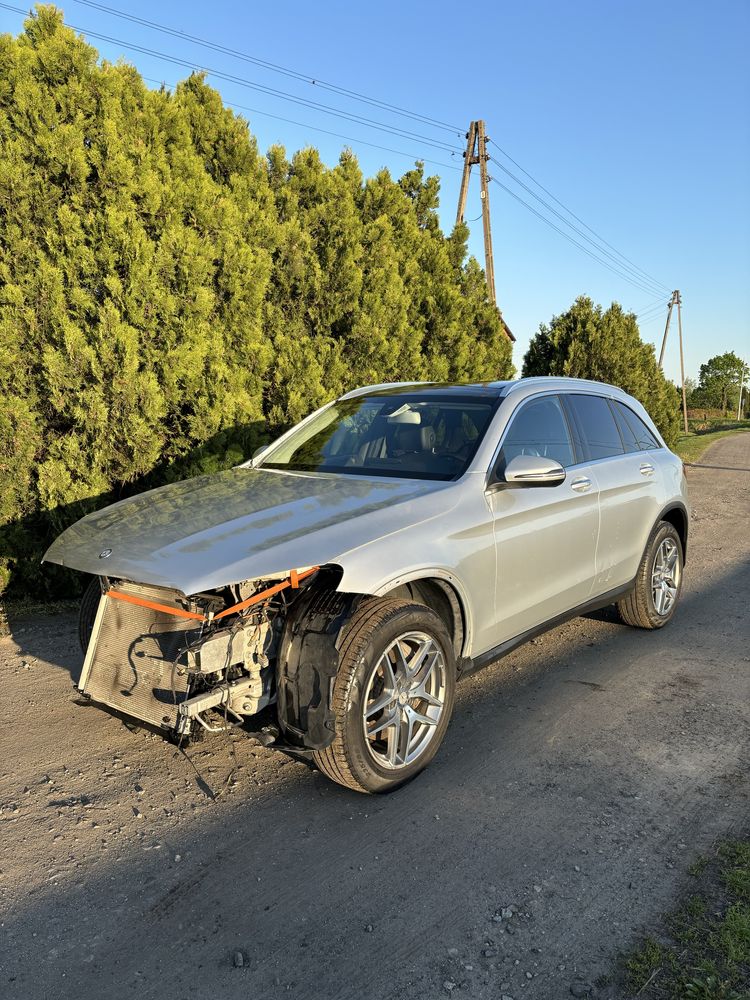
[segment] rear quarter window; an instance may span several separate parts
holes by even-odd
[[[598,396],[586,394],[570,394],[565,397],[566,403],[571,410],[580,435],[585,460],[594,461],[624,454],[625,448],[613,414],[606,399]]]
[[[649,450],[658,449],[662,447],[642,419],[623,403],[613,400],[612,404],[620,420],[626,424],[637,444],[638,450]]]
[[[623,409],[614,403],[616,402],[610,399],[609,403],[616,420],[625,449],[627,453],[638,453],[641,449],[636,435],[621,410]]]

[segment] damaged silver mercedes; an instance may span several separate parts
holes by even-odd
[[[309,758],[333,780],[362,792],[381,792],[400,785],[428,765],[442,742],[452,712],[457,678],[566,618],[616,601],[626,622],[655,629],[671,620],[679,597],[687,538],[688,510],[683,470],[638,402],[614,387],[568,379],[528,379],[468,385],[394,384],[358,389],[322,408],[237,468],[156,489],[91,514],[62,533],[44,559],[93,576],[81,604],[80,635],[85,657],[78,687],[91,700],[181,741],[235,727],[289,753]]]

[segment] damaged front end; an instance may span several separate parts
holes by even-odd
[[[315,568],[302,573],[292,572],[286,579],[250,581],[214,592],[187,597],[176,590],[101,577],[101,594],[92,627],[78,688],[87,697],[137,721],[184,740],[201,729],[216,733],[239,726],[281,697],[280,727],[289,737],[290,745],[302,750],[325,747],[333,737],[329,697],[337,663],[336,643],[344,609],[352,605],[345,595],[335,593],[335,572]],[[318,668],[299,670],[312,648],[323,655]]]

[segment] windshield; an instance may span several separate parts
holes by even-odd
[[[294,431],[285,441],[269,450],[268,457],[259,462],[262,467],[304,471],[424,479],[447,480],[457,478],[465,471],[485,431],[497,401],[464,396],[407,394],[376,395],[340,400]]]

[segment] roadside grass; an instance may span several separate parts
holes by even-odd
[[[658,1000],[750,1000],[750,837],[721,844],[712,856],[699,858],[687,872],[698,882],[697,891],[686,898],[676,910],[664,918],[663,926],[657,934],[646,937],[634,951],[623,958],[622,965],[627,996]]]
[[[750,430],[750,420],[735,420],[727,418],[714,418],[707,420],[698,420],[690,419],[688,425],[690,429],[688,434],[680,434],[675,450],[678,455],[686,462],[694,462],[698,460],[711,443],[719,439],[738,432]]]

